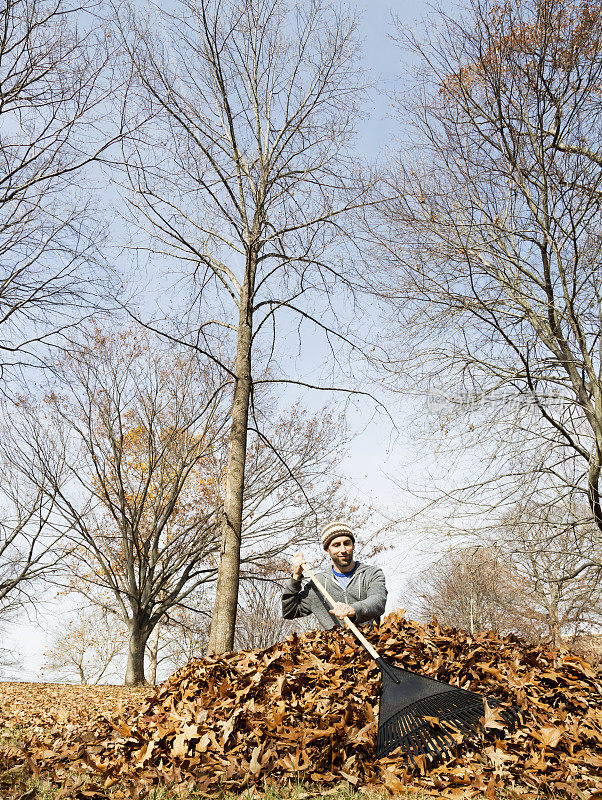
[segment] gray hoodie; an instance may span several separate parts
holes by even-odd
[[[316,577],[336,601],[348,604],[354,608],[356,615],[353,621],[360,625],[373,620],[378,622],[385,608],[387,594],[384,573],[380,568],[356,562],[356,569],[345,591],[334,577],[331,569],[316,573]],[[330,606],[310,580],[302,587],[302,581],[291,577],[286,583],[282,597],[282,611],[284,619],[293,619],[314,613],[322,629],[329,629],[343,624],[329,612]]]

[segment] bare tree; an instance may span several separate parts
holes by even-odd
[[[69,618],[63,618],[54,631],[50,642],[44,652],[43,674],[55,680],[71,682],[75,680],[84,685],[95,685],[116,677],[127,649],[127,630],[120,619],[102,612],[98,606],[90,606],[85,609],[79,609]]]
[[[22,660],[19,654],[15,652],[14,645],[5,648],[6,619],[3,619],[2,627],[0,629],[0,677],[6,678],[17,671],[22,669]]]
[[[8,378],[29,365],[45,366],[48,345],[64,343],[69,331],[94,309],[107,304],[110,295],[109,274],[100,261],[98,245],[101,231],[91,218],[89,197],[83,186],[92,184],[91,166],[121,135],[108,111],[111,75],[107,69],[109,40],[97,26],[93,4],[60,0],[5,0],[0,9],[0,124],[3,133],[0,160],[0,390],[6,394]]]
[[[64,346],[80,321],[95,309],[109,307],[115,286],[99,252],[102,231],[92,210],[90,186],[95,182],[94,165],[120,136],[120,121],[115,125],[108,105],[113,77],[108,67],[110,41],[98,28],[94,4],[64,0],[7,0],[0,6],[0,128],[3,134],[0,155],[0,410],[3,416],[0,437],[0,605],[3,610],[36,596],[39,583],[31,594],[32,582],[56,568],[59,549],[55,546],[61,531],[54,527],[52,490],[20,481],[20,470],[26,466],[18,435],[14,437],[11,418],[19,393],[34,394],[29,367],[47,368],[49,348]],[[30,431],[31,438],[40,440],[37,431]],[[25,378],[28,382],[24,391],[21,381]]]
[[[15,676],[15,674],[22,674],[22,661],[14,652],[12,648],[0,647],[0,675],[11,678]]]
[[[146,245],[156,256],[174,258],[194,289],[189,315],[178,330],[163,330],[218,363],[232,384],[228,465],[226,470],[219,573],[209,646],[216,653],[233,647],[239,580],[247,439],[250,430],[265,438],[252,413],[253,392],[261,384],[287,380],[277,357],[286,334],[305,336],[311,326],[325,335],[334,355],[346,338],[331,298],[350,287],[342,249],[338,249],[348,210],[364,202],[349,147],[358,101],[354,22],[322,0],[311,0],[289,8],[280,0],[181,0],[176,9],[161,14],[148,27],[133,13],[119,25],[137,80],[138,102],[154,119],[153,128],[129,143],[125,158],[133,219],[151,236]],[[296,384],[321,389],[333,388],[327,380],[298,379]],[[163,34],[160,42],[155,35],[158,24]]]
[[[550,641],[554,647],[560,647],[565,640],[574,644],[580,636],[600,624],[602,605],[602,577],[598,571],[578,569],[586,556],[596,546],[597,528],[591,520],[588,525],[580,525],[575,521],[581,516],[578,509],[560,505],[539,507],[531,504],[526,506],[519,505],[504,521],[502,550],[506,555],[511,568],[511,586],[517,587],[510,611],[510,617],[520,629],[530,633],[531,637]]]
[[[316,513],[323,519],[330,514],[340,514],[361,523],[367,519],[367,512],[350,503],[343,493],[341,480],[335,477],[348,438],[342,418],[323,409],[313,415],[305,412],[299,404],[279,416],[265,396],[255,412],[271,419],[263,423],[269,432],[270,446],[260,437],[251,435],[246,457],[246,476],[243,506],[244,541],[241,550],[242,595],[239,605],[235,647],[263,647],[276,641],[294,628],[283,623],[280,605],[281,588],[278,582],[284,572],[274,572],[273,561],[297,550],[316,548],[316,538],[312,523]],[[200,655],[207,646],[214,592],[215,570],[207,573],[206,580],[180,603],[168,609],[159,621],[147,643],[148,680],[154,684],[159,667],[179,668],[191,657]],[[220,456],[205,474],[218,510],[222,507],[227,459],[225,441]],[[255,638],[250,638],[252,627],[256,627]],[[265,613],[265,621],[259,619]]]
[[[241,596],[239,604],[235,646],[248,648],[265,647],[297,628],[282,621],[279,583],[286,568],[274,569],[274,561],[300,549],[315,549],[317,543],[312,523],[316,513],[322,520],[332,513],[356,520],[359,526],[367,520],[367,512],[347,500],[342,490],[342,481],[335,476],[348,437],[342,418],[324,410],[310,415],[298,404],[284,414],[275,417],[276,411],[264,396],[262,414],[272,419],[264,423],[270,438],[269,447],[262,437],[251,435],[247,455],[243,517],[245,536],[241,550]],[[180,668],[189,658],[200,655],[207,646],[214,593],[215,569],[183,601],[168,609],[159,621],[147,643],[148,681],[155,683],[158,667]],[[217,508],[221,508],[227,460],[226,446],[206,474]]]
[[[516,588],[512,589],[508,566],[504,563],[501,552],[497,548],[478,545],[454,549],[415,576],[400,599],[401,604],[427,622],[434,614],[442,624],[464,629],[472,633],[486,631],[503,633],[513,629],[513,619],[508,617],[508,612],[516,595]]]
[[[93,328],[80,348],[73,348],[55,368],[54,390],[47,395],[42,412],[23,399],[13,430],[20,444],[19,459],[14,464],[21,482],[53,501],[52,523],[63,536],[58,553],[63,556],[68,546],[69,585],[108,613],[121,615],[130,632],[129,657],[126,675],[127,684],[143,683],[145,648],[149,654],[151,672],[156,672],[159,639],[148,640],[158,623],[166,633],[177,628],[181,615],[208,614],[199,604],[199,592],[203,589],[204,605],[217,577],[218,521],[222,507],[227,459],[227,398],[212,366],[201,366],[195,353],[187,349],[183,354],[142,329],[108,330]],[[310,416],[298,406],[280,417],[264,402],[266,415],[272,416],[270,434],[287,463],[261,437],[253,438],[247,452],[248,472],[244,500],[245,524],[248,532],[242,557],[249,567],[313,541],[314,533],[308,522],[311,514],[340,510],[360,518],[362,514],[342,496],[340,480],[331,475],[342,455],[346,436],[342,421],[325,411]]]
[[[32,584],[40,577],[51,572],[56,563],[49,555],[57,539],[56,535],[49,538],[46,526],[53,504],[47,500],[43,489],[30,492],[29,487],[15,485],[13,472],[5,467],[0,470],[3,515],[0,521],[0,608],[3,615],[31,599]]]
[[[505,524],[489,542],[452,549],[434,564],[425,569],[411,581],[401,602],[426,620],[434,614],[442,623],[475,632],[515,633],[531,641],[546,641],[559,648],[566,642],[573,644],[599,624],[602,586],[597,572],[587,571],[576,574],[575,566],[581,562],[581,546],[576,547],[573,540],[577,534],[573,526],[567,523],[565,510],[556,508],[555,513],[548,506],[539,509],[518,507],[505,520]]]
[[[0,409],[5,412],[0,420],[0,616],[5,619],[17,610],[34,605],[40,596],[41,582],[57,575],[60,570],[62,558],[68,550],[63,538],[69,531],[69,526],[59,521],[54,513],[56,495],[49,483],[42,481],[36,483],[22,477],[30,473],[30,460],[31,446],[41,442],[45,434],[38,428],[26,427],[27,445],[22,442],[23,429],[16,423],[15,407],[7,403]]]
[[[472,440],[487,453],[481,474],[465,495],[477,516],[492,515],[502,502],[530,492],[553,503],[578,491],[589,500],[589,516],[601,531],[600,480],[602,460],[602,382],[600,340],[602,286],[599,267],[602,242],[599,234],[602,163],[599,88],[602,72],[602,5],[597,2],[580,7],[562,0],[511,0],[501,5],[489,0],[470,0],[462,17],[439,12],[420,40],[400,32],[422,62],[409,102],[400,102],[404,120],[413,127],[411,141],[390,174],[381,198],[380,215],[370,226],[384,268],[367,276],[373,287],[393,304],[402,345],[403,370],[390,363],[399,385],[401,372],[421,377],[414,390],[439,393],[441,433],[460,429],[465,445]],[[583,557],[575,569],[601,568],[600,547]]]

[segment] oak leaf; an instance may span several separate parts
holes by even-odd
[[[485,699],[484,704],[484,716],[480,718],[479,722],[482,724],[485,729],[493,729],[504,730],[507,726],[503,721],[499,711],[496,709],[491,709]]]
[[[562,737],[564,731],[560,728],[547,726],[542,728],[538,731],[534,731],[534,736],[546,747],[555,748],[558,744]]]

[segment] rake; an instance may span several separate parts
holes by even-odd
[[[484,729],[485,701],[490,708],[496,708],[497,721],[503,721],[511,729],[520,719],[519,710],[514,706],[497,709],[498,701],[486,698],[472,691],[452,686],[432,678],[415,673],[388,662],[380,655],[349,618],[344,618],[343,622],[372,657],[380,669],[382,685],[379,705],[378,726],[375,754],[377,758],[383,757],[400,747],[406,760],[414,767],[419,767],[418,757],[425,756],[428,761],[434,762],[450,756],[464,735],[468,739],[473,738]],[[329,604],[334,607],[335,601],[310,570],[304,565],[305,572]]]

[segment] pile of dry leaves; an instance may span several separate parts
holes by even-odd
[[[194,660],[158,688],[134,713],[102,714],[90,725],[80,729],[50,727],[3,751],[5,766],[22,764],[68,786],[81,772],[100,786],[172,784],[213,792],[299,777],[323,785],[347,779],[354,786],[385,786],[394,794],[410,783],[432,789],[442,796],[494,795],[496,785],[532,796],[539,793],[559,794],[583,800],[602,793],[602,674],[575,654],[522,645],[518,640],[488,635],[471,636],[433,624],[424,628],[396,613],[367,634],[382,655],[408,668],[520,707],[524,722],[513,732],[501,730],[495,714],[488,715],[487,730],[482,741],[461,743],[454,761],[409,772],[401,758],[373,759],[374,744],[381,673],[364,651],[345,631],[312,632],[261,651],[236,653]]]

